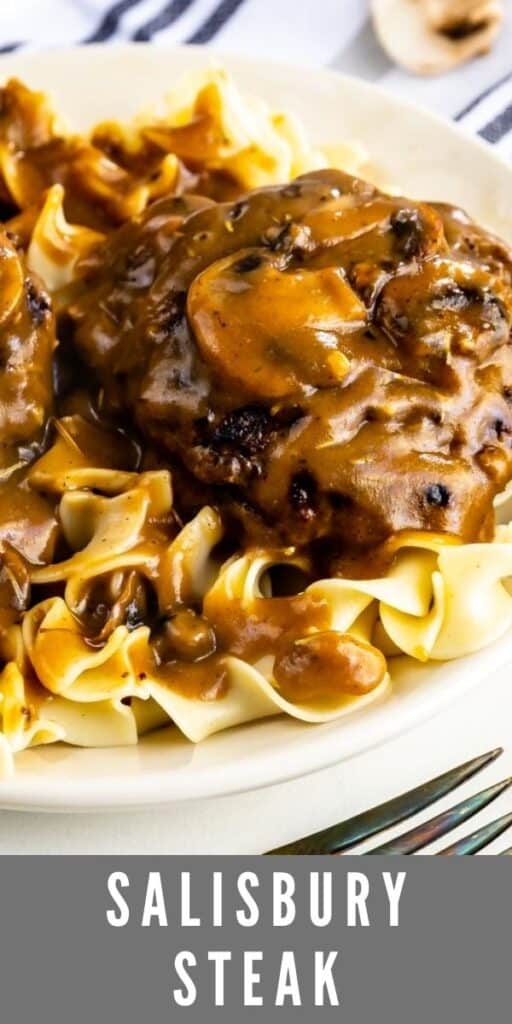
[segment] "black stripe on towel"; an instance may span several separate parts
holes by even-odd
[[[242,4],[244,0],[222,0],[205,22],[186,41],[191,44],[203,44],[209,42],[224,26],[230,18]]]
[[[96,29],[87,37],[82,42],[86,44],[103,42],[111,38],[117,32],[122,16],[143,1],[141,0],[120,0],[106,11]]]
[[[496,90],[512,78],[512,70],[490,85],[476,97],[460,111],[456,114],[454,119],[457,121],[461,120],[475,109],[479,104]]]
[[[512,130],[512,102],[499,114],[479,130],[478,134],[490,143],[498,143],[508,132]]]
[[[133,40],[138,41],[148,41],[157,33],[168,27],[184,14],[191,6],[194,0],[172,0],[161,9],[159,13],[143,24],[132,36]]]

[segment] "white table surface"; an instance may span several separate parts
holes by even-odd
[[[306,778],[259,791],[226,798],[175,805],[145,812],[86,814],[40,814],[3,811],[0,815],[0,853],[102,854],[255,853],[326,826],[380,802],[472,756],[501,745],[506,752],[477,779],[466,783],[459,794],[472,792],[512,774],[512,665],[439,715],[395,741],[338,766]],[[479,823],[512,810],[512,789],[479,816]],[[512,844],[512,834],[494,843],[493,853]],[[445,798],[440,807],[449,805],[454,796]]]

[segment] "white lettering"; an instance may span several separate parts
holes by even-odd
[[[162,927],[167,927],[167,915],[161,877],[160,872],[151,871],[148,875],[148,879],[142,921],[142,927],[149,927],[154,917],[158,919],[158,924]]]
[[[179,979],[183,984],[183,989],[177,988],[173,990],[173,995],[175,1003],[180,1006],[185,1007],[191,1006],[195,1003],[197,992],[196,987],[189,974],[187,968],[196,966],[197,962],[193,953],[189,951],[182,951],[176,955],[174,963],[176,973]]]
[[[215,1006],[224,1006],[224,973],[225,963],[233,958],[230,951],[208,951],[208,960],[214,962],[214,994]]]
[[[335,950],[328,953],[326,960],[324,952],[320,951],[315,951],[315,1006],[324,1006],[324,988],[325,990],[330,1006],[339,1006],[339,1000],[332,972],[338,954]]]
[[[330,924],[332,920],[333,906],[332,883],[332,872],[322,872],[322,898],[320,895],[320,872],[312,872],[310,882],[310,916],[312,924],[318,927],[324,927]]]
[[[254,872],[246,871],[239,876],[237,885],[239,893],[245,905],[246,910],[240,909],[236,911],[236,918],[238,923],[244,927],[252,927],[259,921],[259,908],[254,898],[248,890],[259,886],[259,881],[258,877]]]
[[[275,1006],[283,1006],[286,998],[290,1000],[293,1006],[301,1006],[301,998],[295,961],[294,953],[290,951],[284,951],[282,955],[280,970],[277,987]]]
[[[369,920],[366,903],[369,893],[369,885],[368,878],[363,874],[359,872],[348,872],[347,877],[347,926],[352,927],[356,927],[358,923],[364,927],[369,927]],[[356,917],[359,916],[359,923]]]
[[[254,993],[255,986],[259,984],[261,977],[259,972],[254,970],[254,964],[263,959],[263,953],[260,951],[244,951],[244,1007],[263,1006],[263,997]]]
[[[123,927],[128,923],[130,915],[129,907],[126,901],[119,891],[120,887],[127,888],[130,884],[128,877],[124,872],[117,871],[110,873],[107,884],[109,893],[118,909],[119,913],[111,909],[106,911],[106,916],[109,924],[113,927]]]
[[[190,872],[183,872],[181,880],[181,921],[182,927],[196,927],[200,926],[201,922],[200,918],[191,916],[190,883]]]
[[[273,923],[274,927],[287,927],[294,921],[296,914],[295,904],[293,897],[295,890],[295,881],[292,875],[287,872],[275,871],[273,877]]]
[[[385,871],[383,874],[383,879],[389,901],[390,912],[389,917],[389,923],[390,927],[399,927],[399,905],[406,876],[406,871],[398,872],[394,883],[390,872]]]

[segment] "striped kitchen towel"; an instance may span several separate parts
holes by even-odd
[[[83,43],[125,41],[151,41],[157,45],[180,43],[197,43],[249,55],[328,66],[381,83],[391,90],[456,119],[469,131],[476,132],[512,159],[512,0],[506,0],[506,18],[499,40],[490,54],[437,79],[415,77],[391,64],[377,43],[371,25],[368,0],[116,0],[0,0],[0,52],[9,52],[23,47],[36,48]]]

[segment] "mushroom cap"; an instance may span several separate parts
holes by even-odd
[[[382,45],[392,60],[416,74],[429,75],[440,75],[462,63],[488,51],[499,31],[503,18],[503,0],[372,0],[372,12],[376,33]]]

